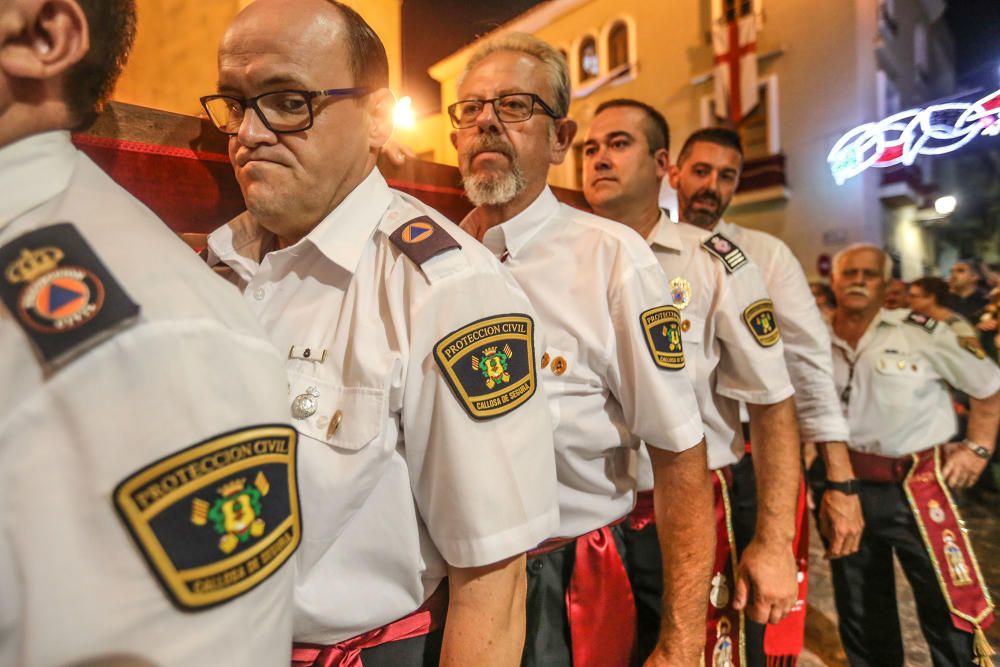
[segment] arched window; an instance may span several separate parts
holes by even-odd
[[[580,80],[584,81],[599,76],[599,63],[596,40],[592,37],[588,36],[581,42],[579,50],[579,60]]]
[[[608,35],[608,47],[609,69],[612,70],[627,63],[629,59],[628,28],[624,22],[617,22],[611,29]]]

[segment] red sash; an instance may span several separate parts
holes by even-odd
[[[974,634],[974,662],[983,667],[992,666],[990,658],[994,653],[983,631],[992,624],[994,606],[991,600],[962,520],[941,473],[941,449],[937,447],[912,455],[913,465],[902,484],[921,535],[937,575],[938,581],[956,628]]]
[[[789,615],[779,623],[766,625],[764,635],[764,650],[767,667],[795,667],[804,646],[804,638],[808,582],[809,528],[804,478],[800,485],[796,514],[796,532],[793,547],[796,559],[798,578],[798,590],[796,602]]]
[[[745,649],[744,614],[731,608],[735,579],[734,556],[736,551],[732,523],[729,489],[731,474],[729,467],[712,472],[715,503],[715,521],[717,529],[716,550],[707,615],[707,629],[704,660],[704,665],[730,665],[740,667],[746,664]]]
[[[628,522],[629,528],[635,531],[641,531],[647,526],[655,523],[654,500],[653,491],[641,491],[637,493],[637,498],[635,507],[628,517]]]
[[[628,665],[634,647],[636,634],[636,610],[630,583],[610,528],[622,522],[624,518],[575,538],[551,538],[529,553],[529,557],[544,554],[574,541],[575,561],[566,595],[567,613],[571,640],[573,667],[603,667],[609,665]]]
[[[292,667],[362,667],[360,654],[363,649],[370,648],[394,641],[423,636],[443,626],[448,606],[448,587],[446,582],[441,584],[428,600],[419,608],[410,614],[389,624],[343,641],[333,645],[320,645],[297,643],[293,644],[292,659]]]

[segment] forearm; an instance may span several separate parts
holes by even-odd
[[[854,472],[850,459],[848,445],[843,442],[816,443],[820,453],[823,458],[826,469],[826,476],[829,481],[839,482],[854,479]]]
[[[754,538],[762,543],[791,544],[795,533],[795,514],[800,478],[799,435],[793,399],[789,398],[776,404],[766,405],[748,404],[750,420],[753,465],[756,478],[757,500],[757,518]]]
[[[981,400],[970,397],[970,408],[966,436],[968,440],[993,450],[1000,421],[1000,390],[991,396]]]
[[[448,567],[449,593],[449,606],[442,647],[441,665],[447,667],[462,667],[466,665],[482,665],[486,667],[514,666],[520,663],[525,637],[525,608],[526,586],[525,555],[477,568]]]
[[[704,642],[704,624],[712,565],[714,561],[715,539],[714,501],[705,445],[704,441],[696,447],[676,454],[649,446],[654,476],[654,497],[657,531],[661,549],[663,568],[663,608],[658,650],[675,664],[697,664]]]

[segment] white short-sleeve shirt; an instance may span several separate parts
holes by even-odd
[[[785,365],[782,341],[768,332],[755,333],[753,320],[758,310],[770,312],[769,297],[758,267],[750,259],[731,270],[722,258],[713,254],[702,245],[712,234],[691,225],[675,224],[663,213],[648,239],[668,281],[672,303],[680,309],[688,372],[692,372],[699,407],[705,427],[709,466],[713,470],[735,463],[743,457],[744,444],[738,403],[771,404],[782,401],[794,393]],[[652,489],[652,477],[647,454],[640,455],[639,490]]]
[[[834,334],[832,344],[835,381],[850,430],[850,448],[890,457],[898,457],[924,450],[947,441],[955,435],[958,427],[949,386],[979,399],[989,397],[1000,388],[1000,370],[991,359],[975,354],[979,344],[969,347],[945,324],[904,309],[892,310],[881,309],[854,349]]]
[[[281,361],[232,286],[217,278],[156,216],[74,148],[67,132],[32,136],[0,149],[0,249],[36,251],[56,246],[64,256],[56,270],[34,278],[17,299],[33,311],[23,316],[0,305],[0,558],[0,664],[33,667],[122,658],[169,667],[209,664],[288,665],[292,633],[293,542],[274,541],[274,510],[288,500],[290,462],[280,463],[280,442],[261,478],[237,462],[249,440],[238,434],[258,424],[288,424]],[[91,339],[58,364],[36,351],[33,327],[60,321],[64,328],[47,340],[87,331],[88,322],[73,328],[95,312],[94,325],[119,289],[140,308],[137,318]],[[240,536],[196,510],[221,497],[216,488],[252,487],[258,494],[254,526]],[[153,481],[173,491],[137,519],[119,513],[117,487],[152,466],[172,468]],[[253,565],[265,562],[251,552],[264,545],[283,564],[240,595]],[[94,279],[95,262],[80,263],[80,237],[111,276]],[[166,581],[192,593],[186,603],[203,606],[188,611],[173,603]],[[23,277],[26,265],[16,259],[0,269],[0,277],[12,266]],[[236,439],[227,447],[218,437],[232,431]],[[152,564],[157,543],[163,546],[160,564]],[[40,235],[50,235],[42,247],[30,241]],[[216,606],[206,604],[215,595],[221,595]]]
[[[305,536],[297,564],[295,639],[328,645],[389,623],[417,609],[446,575],[446,564],[461,567],[483,566],[523,552],[553,534],[558,516],[551,423],[543,391],[538,385],[540,351],[534,347],[536,317],[519,287],[489,252],[434,210],[389,186],[375,169],[335,210],[295,245],[262,254],[274,237],[243,215],[209,236],[210,260],[226,262],[247,303],[285,358],[288,392],[286,413],[303,436],[300,472]],[[453,244],[419,264],[403,251],[443,241]],[[456,386],[445,372],[446,360],[466,384]],[[467,402],[460,392],[486,397]],[[507,380],[499,368],[508,363]]]
[[[547,187],[525,211],[486,232],[482,242],[498,256],[507,256],[505,264],[529,297],[545,329],[547,339],[542,377],[557,423],[555,434],[561,520],[557,536],[574,537],[606,525],[631,511],[635,497],[635,452],[641,440],[660,448],[678,452],[699,444],[704,434],[689,374],[680,367],[667,369],[656,362],[649,335],[659,336],[668,321],[658,319],[671,302],[662,271],[645,241],[628,227],[563,205]]]
[[[788,372],[795,390],[795,401],[801,438],[805,442],[847,441],[848,427],[837,406],[837,397],[833,383],[828,330],[816,305],[800,263],[785,243],[772,235],[720,220],[712,231],[721,233],[737,244],[762,272],[768,292],[775,305],[775,312],[781,331]]]

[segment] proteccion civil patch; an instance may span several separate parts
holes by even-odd
[[[260,425],[217,436],[181,451],[136,472],[116,486],[113,498],[116,510],[173,602],[183,610],[195,611],[223,603],[254,588],[276,571],[295,552],[302,535],[296,476],[297,432],[285,425]]]
[[[533,320],[526,314],[506,314],[477,321],[447,335],[437,343],[434,349],[435,359],[454,393],[471,417],[478,420],[490,419],[510,412],[526,402],[535,392],[536,384],[533,336]]]
[[[662,368],[670,370],[679,370],[685,368],[685,362],[681,332],[681,317],[678,309],[673,306],[661,306],[644,311],[640,316],[640,321],[645,334],[646,342],[655,364]]]

